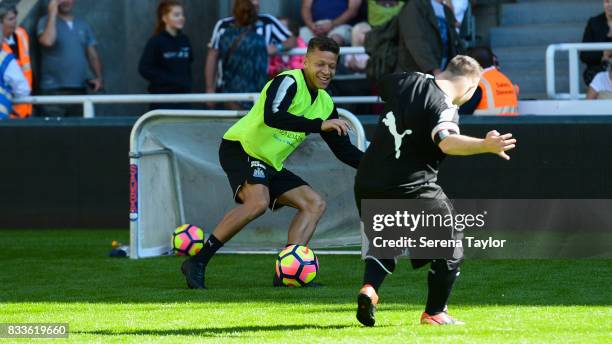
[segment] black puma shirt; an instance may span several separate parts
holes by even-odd
[[[382,79],[378,86],[381,98],[386,102],[386,109],[380,117],[374,138],[360,163],[356,177],[356,188],[380,192],[437,181],[438,166],[445,156],[438,146],[440,139],[447,133],[459,133],[458,122],[458,108],[446,94],[437,85],[433,76],[420,73],[397,73],[388,75]]]

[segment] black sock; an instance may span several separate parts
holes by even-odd
[[[444,309],[447,304],[454,283],[458,275],[459,271],[458,269],[453,270],[449,270],[444,259],[434,260],[431,264],[431,268],[428,274],[428,294],[425,312],[430,315],[435,315],[444,311]]]
[[[376,293],[383,282],[386,276],[389,272],[393,272],[396,264],[394,259],[378,259],[366,258],[365,263],[365,270],[364,275],[363,284],[369,284],[375,289]],[[380,265],[384,265],[385,269]]]
[[[223,243],[219,240],[213,235],[211,234],[206,242],[203,247],[198,254],[193,257],[195,261],[202,263],[206,266],[210,260],[217,251],[217,250],[223,246]]]

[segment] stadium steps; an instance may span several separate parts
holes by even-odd
[[[513,47],[499,48],[494,51],[500,62],[500,70],[510,76],[511,80],[520,86],[521,91],[520,96],[523,99],[531,99],[542,98],[545,94],[546,86],[545,73],[541,73],[541,69],[545,68],[544,59],[546,46],[539,46],[533,47],[529,46],[527,47]],[[556,74],[556,89],[565,92],[568,88],[568,58],[567,54],[558,53],[555,64]]]
[[[572,2],[563,2],[554,4],[546,2],[533,2],[509,4],[504,4],[501,9],[501,26],[516,25],[545,24],[551,24],[574,23],[578,21],[583,27],[586,22],[582,23],[582,19],[588,18],[597,13],[602,12],[602,5],[601,1],[593,2]]]
[[[548,44],[575,42],[581,42],[587,19],[603,11],[601,0],[564,0],[552,2],[548,0],[519,0],[518,3],[502,4],[500,15],[500,27],[492,28],[490,33],[492,49],[499,59],[502,71],[509,76],[512,81],[520,86],[521,90],[520,99],[545,98],[546,88],[545,53]],[[557,53],[556,64],[556,88],[558,92],[567,92],[569,88],[568,83],[568,60],[567,53]]]
[[[585,23],[581,22],[574,22],[573,23],[551,24],[516,25],[493,28],[491,32],[491,41],[493,47],[514,47],[537,46],[545,46],[556,43],[579,42],[581,41]]]

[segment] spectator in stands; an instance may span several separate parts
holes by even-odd
[[[2,50],[0,53],[0,119],[5,119],[10,118],[12,111],[12,99],[15,97],[22,97],[30,95],[30,87],[21,69],[12,54]]]
[[[443,4],[448,6],[452,10],[456,20],[455,26],[457,31],[459,31],[466,13],[470,4],[470,0],[443,0]]]
[[[344,60],[344,64],[346,68],[353,72],[364,72],[368,61],[369,57],[365,52],[360,54],[351,54],[345,55]],[[352,30],[352,34],[351,45],[354,47],[363,47],[365,39],[367,32],[371,31],[371,27],[367,22],[362,22],[355,25]]]
[[[462,106],[459,111],[460,114],[489,115],[502,115],[509,116],[518,115],[518,86],[513,85],[510,79],[497,68],[497,61],[495,56],[489,47],[477,47],[469,50],[467,55],[473,58],[481,65],[484,70],[480,80],[479,85],[471,99]]]
[[[207,93],[223,92],[230,93],[258,92],[267,83],[268,67],[268,55],[273,55],[294,47],[296,40],[287,29],[274,16],[267,14],[259,14],[259,0],[235,0],[233,8],[233,16],[219,20],[216,24],[208,48],[205,71]],[[225,107],[229,109],[243,109],[250,108],[251,104],[226,103]],[[217,82],[218,63],[221,57],[220,70],[220,82]],[[215,104],[209,103],[210,108]]]
[[[293,69],[302,69],[304,66],[304,56],[300,55],[292,55],[292,56],[277,54],[278,55],[271,56],[268,69],[269,78],[273,78],[281,72]],[[278,19],[291,33],[296,39],[296,48],[307,48],[307,46],[303,39],[299,35],[299,25],[287,17],[279,17]]]
[[[390,19],[399,14],[401,10],[405,4],[406,0],[367,0],[368,23],[373,27],[382,25],[389,21]]]
[[[302,0],[301,15],[306,26],[300,30],[300,35],[307,44],[313,36],[327,36],[333,39],[340,45],[347,45],[351,40],[351,23],[358,15],[363,0]]]
[[[29,37],[24,28],[17,26],[17,8],[13,5],[6,5],[2,4],[0,7],[0,20],[2,23],[2,27],[4,40],[3,41],[2,50],[12,54],[21,69],[30,89],[31,89],[33,80],[29,48]],[[32,104],[14,104],[11,116],[11,118],[25,118],[30,116],[32,112]]]
[[[192,89],[192,72],[191,67],[193,59],[192,48],[188,37],[181,32],[185,24],[185,18],[182,3],[178,0],[161,0],[157,8],[157,20],[154,36],[149,39],[140,60],[139,69],[141,76],[150,82],[148,91],[153,94],[191,93]],[[151,109],[167,108],[176,109],[190,108],[185,104],[152,104]]]
[[[437,75],[446,67],[448,61],[463,51],[463,46],[457,35],[455,28],[455,18],[450,8],[442,4],[441,0],[410,0],[404,7],[399,15],[399,49],[397,70],[411,72],[420,72]]]
[[[596,74],[588,88],[587,95],[587,99],[591,100],[594,99],[612,99],[612,59],[608,59],[603,63],[607,66],[607,70]]]
[[[48,15],[39,19],[37,27],[38,41],[41,46],[41,73],[39,83],[41,95],[75,95],[86,94],[88,86],[94,93],[103,89],[102,66],[97,49],[97,43],[94,34],[86,20],[74,16],[73,9],[75,0],[50,0],[48,6]],[[44,116],[82,116],[82,106],[78,104],[69,106],[48,105],[43,107]],[[88,64],[93,70],[95,77],[91,79],[88,68]]]
[[[583,35],[583,42],[612,42],[612,0],[603,0],[604,12],[589,19]],[[612,50],[608,50],[606,51],[581,51],[580,56],[581,60],[586,64],[586,68],[584,72],[583,77],[585,84],[590,85],[591,82],[596,74],[605,70],[602,62],[606,59],[612,58]]]

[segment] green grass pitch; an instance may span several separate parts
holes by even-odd
[[[169,343],[221,342],[348,343],[360,342],[379,343],[503,343],[507,342],[582,343],[612,343],[612,260],[550,261],[486,261],[482,260],[466,261],[450,302],[451,313],[468,324],[462,327],[431,327],[417,325],[424,303],[426,289],[426,269],[414,271],[403,261],[382,288],[376,328],[364,328],[355,321],[355,300],[362,276],[362,264],[357,256],[320,256],[321,271],[317,281],[326,285],[322,288],[287,289],[271,287],[274,257],[265,255],[217,255],[207,270],[208,291],[187,290],[179,269],[181,258],[159,258],[134,261],[107,257],[112,238],[127,241],[128,231],[104,230],[54,231],[0,230],[2,241],[0,287],[0,323],[69,322],[69,342],[132,343],[156,342]],[[0,339],[0,342],[31,342],[27,339]]]

